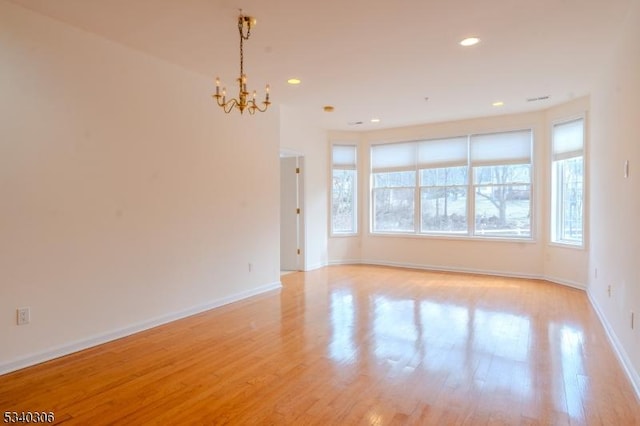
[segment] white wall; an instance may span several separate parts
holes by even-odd
[[[328,233],[327,220],[328,186],[327,163],[327,132],[315,124],[310,122],[294,108],[281,105],[280,114],[281,118],[280,131],[280,148],[287,151],[298,153],[304,157],[303,176],[303,194],[304,200],[302,208],[304,217],[304,246],[302,250],[302,256],[304,256],[304,269],[309,271],[327,265],[327,237]]]
[[[279,286],[279,182],[278,169],[279,115],[277,110],[255,116],[226,115],[212,102],[210,80],[175,66],[0,0],[0,311],[0,373],[269,288]],[[31,307],[31,325],[16,326],[16,307]]]
[[[613,50],[611,58],[605,58],[608,65],[592,95],[591,151],[590,178],[591,248],[589,260],[589,294],[601,317],[634,382],[637,392],[640,397],[640,151],[640,44],[640,1],[634,0],[618,45]],[[627,159],[630,163],[630,178],[624,178],[624,164]],[[632,309],[636,316],[635,330],[631,329],[630,317]],[[610,298],[607,291],[609,284],[611,288]],[[596,279],[595,272],[597,267],[598,274]]]

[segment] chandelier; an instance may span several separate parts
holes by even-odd
[[[225,113],[230,113],[235,107],[239,110],[241,114],[247,109],[252,116],[256,111],[265,112],[271,103],[269,97],[270,85],[266,85],[266,93],[264,101],[261,102],[262,106],[261,108],[256,101],[256,91],[254,90],[251,96],[247,88],[247,77],[244,72],[243,59],[243,41],[249,39],[252,27],[256,25],[257,21],[254,17],[246,16],[242,14],[242,10],[240,8],[240,14],[238,18],[238,29],[240,37],[240,74],[237,79],[239,90],[238,98],[227,99],[226,94],[226,88],[224,87],[220,91],[220,79],[216,77],[216,92],[213,96],[216,100],[218,105],[223,108]]]

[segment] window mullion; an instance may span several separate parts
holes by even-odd
[[[475,196],[476,198],[474,180],[475,182],[475,170],[468,164],[468,193],[469,193],[467,202],[468,218],[468,235],[473,236],[475,235]]]
[[[414,188],[414,234],[417,234],[421,232],[421,226],[422,222],[421,211],[422,206],[421,205],[422,200],[421,198],[419,181],[420,177],[419,175],[420,173],[419,169],[416,167],[415,173]]]

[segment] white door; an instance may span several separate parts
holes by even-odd
[[[300,212],[299,208],[298,157],[285,157],[280,159],[280,197],[281,201],[280,206],[280,270],[300,270],[299,258],[300,256],[299,235],[300,219],[299,221]]]

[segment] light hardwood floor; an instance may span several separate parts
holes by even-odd
[[[58,423],[91,425],[108,424],[294,424],[363,424],[370,425],[405,424],[430,425],[459,424],[558,425],[573,424],[640,425],[640,405],[611,348],[596,315],[582,291],[540,281],[432,272],[369,266],[334,266],[307,273],[283,275],[283,289],[207,312],[84,351],[0,377],[0,411],[54,411]]]

